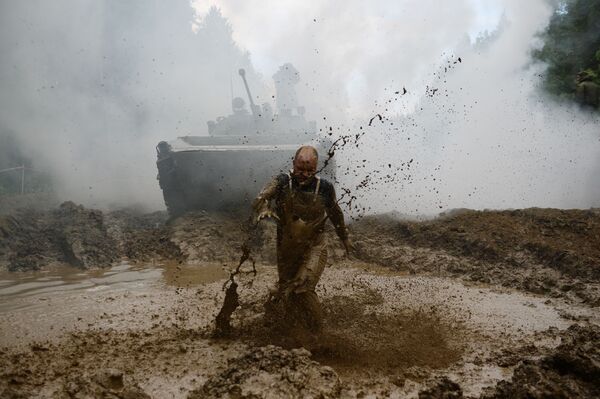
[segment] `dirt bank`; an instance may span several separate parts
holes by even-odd
[[[50,211],[38,211],[31,209],[18,211],[13,215],[0,217],[0,263],[9,270],[13,271],[22,270],[36,270],[59,263],[68,264],[82,268],[99,267],[112,264],[120,257],[116,249],[117,242],[108,235],[102,212],[95,210],[86,209],[71,202],[65,202],[57,209]]]
[[[366,218],[351,226],[359,249],[358,255],[362,260],[374,262],[407,272],[454,276],[469,280],[515,288],[552,297],[563,297],[584,302],[592,306],[600,306],[600,212],[595,210],[534,209],[503,211],[474,211],[466,210],[425,222],[411,222],[401,221],[385,216]]]
[[[358,250],[355,255],[359,259],[409,273],[459,277],[463,279],[519,289],[552,297],[561,297],[600,307],[600,212],[593,210],[527,209],[510,211],[457,211],[426,222],[401,221],[390,216],[367,217],[350,225],[351,234]],[[54,211],[20,211],[10,216],[0,217],[0,265],[11,270],[35,270],[57,263],[65,263],[84,268],[109,266],[121,258],[136,262],[175,260],[189,263],[235,261],[239,256],[239,249],[247,236],[243,229],[245,217],[228,214],[191,213],[169,222],[165,213],[144,214],[132,209],[104,213],[67,202]],[[271,223],[263,223],[257,231],[253,253],[256,260],[268,263],[275,263],[275,226]],[[344,252],[331,228],[327,233],[330,239],[330,260],[337,261],[343,260]]]
[[[227,339],[213,339],[214,321],[224,297],[223,286],[228,270],[236,265],[244,235],[240,219],[223,214],[193,213],[169,222],[164,213],[145,214],[132,210],[104,213],[66,203],[51,212],[23,211],[1,220],[0,262],[12,270],[46,268],[54,263],[70,263],[90,272],[81,272],[76,284],[50,290],[47,274],[36,280],[32,273],[19,297],[11,294],[19,285],[3,285],[0,332],[0,397],[174,397],[400,397],[580,397],[597,397],[600,337],[598,327],[599,214],[595,211],[528,210],[493,212],[465,211],[426,222],[407,222],[387,216],[365,218],[349,226],[358,258],[348,262],[330,230],[330,262],[317,289],[325,315],[325,328],[321,336],[283,335],[264,322],[264,305],[269,288],[276,281],[274,224],[264,223],[255,239],[254,255],[258,263],[258,275],[243,274],[238,281],[240,306],[232,316],[233,331]],[[113,266],[125,260],[132,265]]]
[[[180,260],[182,256],[178,247],[171,242],[169,229],[165,225],[167,218],[164,212],[145,214],[132,209],[123,210],[106,213],[69,202],[65,202],[57,208],[49,210],[38,210],[31,208],[23,208],[9,215],[0,216],[0,267],[12,271],[37,270],[66,264],[84,269],[109,267],[124,258],[136,261],[147,261],[155,259],[171,259]]]
[[[482,397],[486,398],[502,399],[515,398],[593,398],[600,397],[600,348],[598,344],[600,340],[600,327],[596,325],[586,326],[573,325],[561,335],[561,344],[549,354],[538,360],[525,360],[517,367],[511,380],[498,383],[496,387]]]

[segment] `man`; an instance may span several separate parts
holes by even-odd
[[[318,154],[315,148],[310,146],[302,146],[296,153],[293,163],[293,169],[290,173],[277,175],[260,193],[253,203],[254,216],[257,222],[264,218],[273,217],[277,222],[277,262],[279,279],[277,288],[270,299],[270,306],[282,302],[287,321],[317,333],[322,328],[322,315],[315,288],[327,262],[327,244],[323,233],[327,218],[331,221],[348,254],[352,247],[344,221],[344,216],[337,202],[334,187],[330,182],[316,175],[318,159]]]
[[[577,102],[584,106],[588,106],[594,108],[592,109],[600,110],[600,86],[593,81],[593,76],[587,71],[582,71],[577,74],[576,79],[576,88],[575,97]]]

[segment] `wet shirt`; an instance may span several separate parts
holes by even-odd
[[[280,174],[269,183],[265,187],[254,202],[254,210],[258,213],[265,209],[272,209],[281,220],[285,220],[284,209],[284,204],[288,197],[295,192],[300,192],[306,195],[315,195],[319,198],[317,202],[323,206],[324,210],[334,226],[336,230],[337,235],[343,240],[347,238],[347,232],[342,211],[337,203],[335,190],[332,184],[328,181],[322,178],[318,179],[314,178],[305,185],[301,185],[292,175],[291,180],[291,192],[290,189],[290,175],[286,174]]]

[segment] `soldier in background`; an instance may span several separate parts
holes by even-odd
[[[588,71],[582,71],[577,74],[576,79],[576,88],[575,97],[577,102],[582,105],[591,107],[597,110],[600,110],[600,87],[597,83],[593,81],[593,77]]]

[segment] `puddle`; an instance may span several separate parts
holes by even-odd
[[[140,265],[123,262],[110,268],[102,269],[84,270],[67,266],[58,266],[49,270],[26,272],[0,272],[0,313],[5,313],[13,310],[24,309],[35,306],[49,298],[68,294],[103,291],[143,291],[148,284],[156,282],[164,282],[167,286],[182,287],[186,288],[214,282],[228,278],[227,269],[221,263],[215,263],[180,265],[176,263],[147,265]]]
[[[226,279],[229,275],[226,264],[218,263],[186,264],[170,263],[164,266],[162,277],[167,285],[188,288],[194,286],[210,283]]]
[[[116,290],[135,288],[138,283],[157,280],[161,274],[161,270],[155,266],[151,267],[122,263],[106,269],[83,270],[66,266],[56,267],[50,270],[31,272],[3,272],[0,276],[0,312],[23,307],[19,300],[35,297],[59,295],[63,293],[71,293],[79,291],[96,291],[109,288]]]

